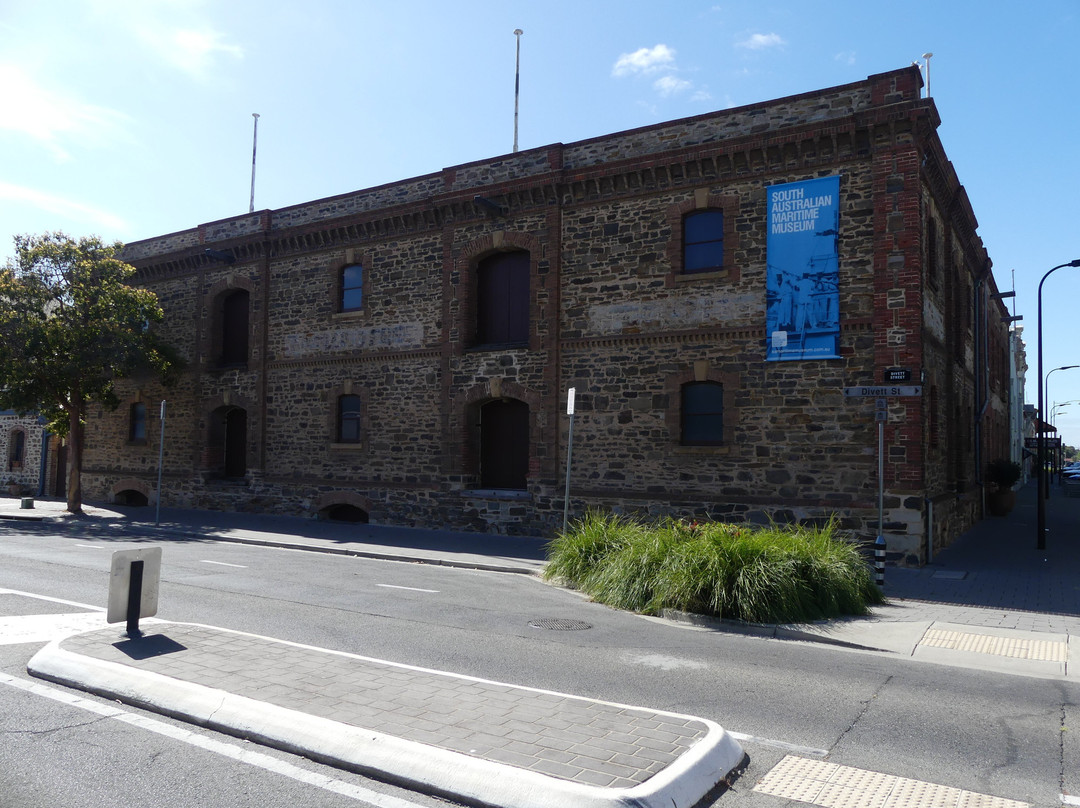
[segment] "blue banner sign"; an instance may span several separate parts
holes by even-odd
[[[767,205],[766,360],[771,361],[839,358],[838,224],[839,208],[839,175],[767,187]]]

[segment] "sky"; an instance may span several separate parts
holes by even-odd
[[[941,117],[940,138],[970,199],[1001,290],[1017,291],[1008,308],[1022,317],[1029,362],[1027,401],[1035,404],[1039,280],[1053,267],[1080,257],[1077,192],[1080,187],[1080,92],[1073,49],[1080,36],[1080,0],[909,0],[905,3],[681,0],[438,0],[303,0],[0,0],[0,262],[14,254],[13,235],[56,231],[128,242],[170,233],[249,211],[253,144],[258,113],[255,209],[275,209],[378,185],[513,151],[516,28],[520,35],[519,148],[566,143],[683,117],[835,86],[929,59],[929,90]],[[1049,277],[1042,288],[1044,371],[1080,363],[1080,268],[1064,268]],[[1050,374],[1047,411],[1058,402],[1055,421],[1067,445],[1080,445],[1080,367]]]

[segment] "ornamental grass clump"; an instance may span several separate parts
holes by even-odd
[[[838,536],[831,522],[822,527],[772,525],[765,527],[667,519],[652,525],[627,517],[590,512],[569,531],[551,542],[546,578],[562,580],[606,605],[647,614],[673,609],[752,622],[784,623],[805,622],[828,617],[866,614],[868,606],[885,601],[872,580],[870,569],[855,545]]]

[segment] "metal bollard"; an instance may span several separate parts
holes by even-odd
[[[875,544],[875,582],[878,587],[884,587],[885,579],[885,567],[886,545],[885,539],[882,535],[878,535]]]

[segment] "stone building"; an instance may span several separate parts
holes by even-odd
[[[0,472],[0,494],[19,496],[55,493],[56,439],[52,439],[53,451],[49,451],[49,438],[44,427],[36,416],[22,416],[10,410],[0,410],[0,456],[3,460],[3,466]],[[46,454],[43,460],[43,446]]]
[[[165,333],[191,362],[181,384],[166,393],[150,383],[128,385],[120,412],[90,415],[83,486],[88,498],[154,501],[162,401],[166,397],[164,505],[308,514],[385,523],[545,535],[562,526],[569,388],[576,390],[569,506],[572,517],[589,507],[734,520],[818,520],[834,515],[855,534],[873,537],[878,531],[880,422],[884,529],[891,549],[915,563],[982,517],[982,470],[990,457],[1009,456],[1009,330],[971,206],[936,133],[938,114],[913,66],[841,86],[581,141],[532,149],[280,210],[264,210],[127,245],[126,256],[166,309]]]

